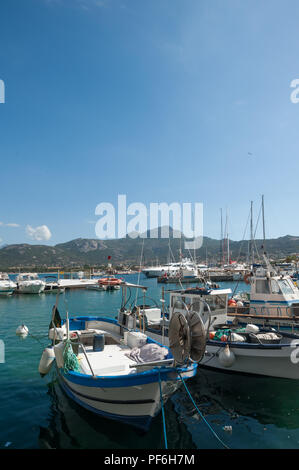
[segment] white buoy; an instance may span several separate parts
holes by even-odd
[[[38,369],[41,376],[43,376],[47,374],[50,370],[52,365],[55,358],[54,348],[52,347],[49,347],[45,348],[42,354]]]
[[[222,366],[227,367],[231,367],[235,361],[236,360],[235,355],[230,349],[228,343],[222,351],[221,351],[219,355],[219,361]]]
[[[18,327],[16,331],[16,335],[22,336],[24,337],[28,335],[29,331],[29,330],[26,325],[23,324],[19,326]]]

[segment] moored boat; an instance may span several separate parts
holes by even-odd
[[[4,273],[0,273],[0,296],[8,296],[12,294],[13,294],[17,286],[9,277],[8,274]]]
[[[118,290],[120,289],[120,285],[124,282],[123,279],[117,278],[115,276],[111,275],[104,278],[100,278],[98,281],[98,286],[101,288],[105,288],[103,289],[108,291],[112,290]]]
[[[67,395],[78,404],[92,412],[111,419],[121,421],[146,430],[148,429],[152,419],[159,413],[163,404],[177,389],[182,382],[196,375],[197,364],[188,357],[182,357],[182,362],[178,361],[176,345],[174,342],[175,359],[171,349],[160,344],[139,331],[136,331],[134,317],[124,309],[121,309],[117,319],[94,316],[83,316],[61,319],[56,306],[53,308],[49,336],[52,340],[52,346],[43,352],[39,369],[42,374],[47,373],[54,361],[58,372],[59,383]]]
[[[16,281],[17,286],[16,291],[16,293],[25,294],[38,294],[44,291],[46,283],[43,280],[39,279],[38,275],[34,273],[22,273],[17,276]]]
[[[238,323],[238,318],[229,321],[227,314],[228,295],[232,293],[230,289],[213,289],[208,286],[204,288],[194,288],[169,291],[170,299],[169,313],[160,312],[160,319],[157,311],[151,322],[151,313],[149,309],[143,311],[140,305],[140,324],[144,327],[143,331],[157,341],[164,341],[165,345],[169,344],[169,325],[174,314],[180,314],[190,319],[196,313],[203,322],[207,338],[206,347],[200,362],[201,366],[218,370],[293,379],[299,379],[299,371],[297,354],[299,350],[299,335],[287,332],[278,331],[273,328],[264,328],[254,324],[243,325]]]

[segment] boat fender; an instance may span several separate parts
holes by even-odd
[[[243,307],[244,306],[243,302],[239,300],[238,302],[237,300],[237,307]]]
[[[64,360],[63,355],[65,347],[65,343],[63,342],[61,342],[54,346],[54,350],[57,367],[60,369],[60,368],[64,367]]]
[[[228,343],[222,351],[221,351],[219,355],[219,361],[222,366],[227,367],[231,367],[234,363],[236,359],[235,355],[230,349]]]
[[[23,324],[19,326],[18,327],[16,331],[16,335],[23,336],[27,336],[29,332],[29,330],[26,325]]]
[[[54,340],[54,335],[56,340],[63,340],[67,332],[66,325],[64,324],[61,328],[57,328],[57,326],[55,330],[54,328],[49,329],[49,339]],[[56,333],[55,331],[56,329]]]
[[[54,349],[52,347],[48,347],[46,348],[45,348],[42,354],[38,369],[39,372],[42,378],[43,377],[50,371],[55,357]]]

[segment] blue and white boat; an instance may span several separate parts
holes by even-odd
[[[208,285],[204,287],[198,287],[174,290],[169,291],[170,298],[169,311],[164,313],[156,308],[144,308],[140,305],[140,323],[145,325],[144,329],[145,333],[157,341],[161,341],[165,345],[171,344],[170,331],[173,320],[179,316],[180,319],[186,318],[190,325],[191,335],[193,339],[206,336],[207,340],[203,349],[198,343],[196,350],[192,352],[192,357],[196,355],[201,367],[205,367],[228,372],[234,372],[299,380],[299,335],[284,331],[278,331],[271,327],[263,327],[249,322],[245,325],[239,323],[239,318],[235,317],[233,321],[228,318],[227,313],[228,297],[231,293],[231,289],[223,289]],[[191,346],[191,350],[195,348]]]
[[[57,368],[59,383],[67,395],[79,405],[94,413],[114,420],[118,420],[146,430],[149,428],[151,421],[160,411],[163,404],[178,388],[185,380],[195,376],[197,369],[197,363],[186,357],[179,363],[175,360],[170,348],[163,346],[135,328],[137,319],[131,313],[121,308],[117,319],[94,316],[78,316],[61,321],[56,305],[53,309],[49,335],[52,340],[52,346],[44,350],[41,360],[39,370],[42,374],[46,374],[55,360]]]

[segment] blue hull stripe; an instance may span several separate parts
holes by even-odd
[[[100,402],[108,404],[121,404],[125,405],[138,404],[145,404],[154,403],[154,399],[138,400],[116,400],[102,399],[94,397],[92,397],[89,395],[84,394],[75,390],[68,384],[66,384],[66,385],[71,392],[86,399],[93,401]]]
[[[250,303],[259,304],[272,304],[287,305],[291,305],[294,303],[299,303],[299,299],[295,300],[285,301],[279,301],[271,300],[267,301],[263,300],[251,300],[250,298]]]
[[[95,408],[83,402],[74,395],[69,388],[69,387],[64,384],[60,378],[59,383],[61,387],[65,392],[68,396],[70,398],[79,405],[84,408],[94,413],[104,417],[110,419],[123,422],[134,426],[146,431],[149,429],[152,418],[151,416],[129,416],[113,414],[102,411]]]

